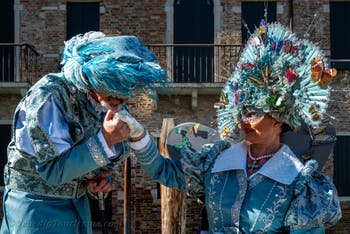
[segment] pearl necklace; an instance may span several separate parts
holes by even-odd
[[[273,156],[274,154],[275,153],[271,154],[263,155],[259,157],[256,157],[256,158],[251,155],[251,151],[249,146],[248,151],[248,156],[253,162],[252,164],[248,165],[250,174],[252,174],[254,170],[259,168],[260,167],[257,162],[258,161],[262,159],[269,158]]]
[[[248,153],[248,155],[250,159],[254,161],[258,161],[262,159],[272,157],[274,154],[275,153],[271,154],[263,155],[258,157],[254,157],[251,155],[251,151],[249,146]]]

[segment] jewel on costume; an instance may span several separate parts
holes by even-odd
[[[258,169],[259,167],[259,165],[258,165],[256,160],[254,160],[253,163],[248,165],[249,170],[250,174],[252,174],[254,170]]]

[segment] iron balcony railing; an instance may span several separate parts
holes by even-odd
[[[148,46],[153,52],[156,55],[161,66],[166,69],[172,82],[177,83],[208,83],[225,82],[228,77],[229,79],[233,66],[237,63],[242,49],[241,45],[211,44],[149,44]]]
[[[36,51],[33,46],[29,44],[11,43],[0,43],[0,82],[27,82],[32,84],[34,80],[37,76],[38,71],[37,64],[37,59],[39,55]]]

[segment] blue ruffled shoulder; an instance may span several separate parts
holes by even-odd
[[[224,140],[220,140],[212,144],[203,145],[201,152],[194,152],[187,148],[181,149],[181,158],[182,168],[185,174],[186,180],[186,187],[188,191],[191,196],[199,197],[204,195],[204,176],[210,167],[211,168],[217,157],[220,153],[231,146],[229,142]]]
[[[295,185],[294,194],[295,199],[292,202],[285,219],[285,226],[289,226],[292,231],[320,228],[331,226],[335,224],[341,217],[341,211],[340,204],[336,189],[330,178],[326,175],[317,171],[318,163],[313,160],[309,160],[300,173]]]

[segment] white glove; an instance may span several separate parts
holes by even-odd
[[[144,133],[144,127],[132,116],[131,116],[129,112],[124,109],[123,109],[121,110],[120,110],[114,114],[114,118],[120,118],[122,121],[127,123],[130,130],[130,132],[129,136],[132,138],[137,138],[141,137]]]

